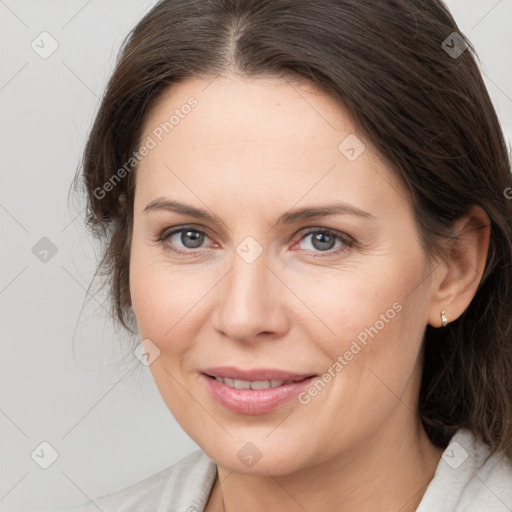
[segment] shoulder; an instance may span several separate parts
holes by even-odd
[[[105,512],[160,512],[189,511],[201,512],[208,498],[216,476],[217,469],[215,464],[202,450],[198,449],[169,467],[151,476],[111,494],[94,499],[86,504],[78,507],[55,510],[54,512]]]
[[[430,483],[416,512],[479,512],[483,510],[487,512],[509,512],[512,508],[512,462],[503,454],[495,454],[487,459],[489,452],[487,445],[481,440],[477,438],[467,429],[460,429],[453,437],[441,457],[434,477]]]

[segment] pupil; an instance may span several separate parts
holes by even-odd
[[[186,231],[182,232],[181,237],[181,241],[185,247],[190,248],[196,248],[201,246],[203,242],[204,238],[204,234],[197,231]]]
[[[313,240],[312,242],[314,247],[319,250],[326,250],[330,249],[334,247],[335,238],[331,235],[327,233],[317,233],[313,236]]]

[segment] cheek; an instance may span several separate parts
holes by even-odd
[[[361,346],[376,345],[376,339],[388,339],[382,349],[397,347],[401,342],[398,334],[421,324],[426,304],[424,295],[426,290],[421,284],[424,277],[424,263],[421,253],[408,255],[399,261],[394,257],[385,255],[365,264],[348,269],[340,270],[328,269],[320,275],[317,270],[315,274],[288,275],[287,279],[295,284],[294,289],[299,297],[303,297],[307,308],[304,312],[308,320],[307,324],[302,319],[304,315],[296,315],[295,321],[307,329],[312,340],[321,340],[321,346],[326,353],[336,356],[349,349],[352,341],[357,340]]]
[[[358,276],[346,276],[336,285],[327,279],[322,287],[322,294],[310,294],[308,304],[335,333],[325,336],[325,328],[310,329],[306,335],[323,351],[323,359],[328,361],[321,378],[326,384],[317,386],[319,391],[310,388],[307,395],[302,397],[304,405],[303,413],[307,416],[314,416],[320,420],[326,417],[325,424],[343,425],[344,429],[331,433],[341,442],[349,434],[364,437],[384,422],[401,402],[414,411],[414,395],[409,388],[414,381],[411,376],[415,375],[424,326],[422,320],[426,310],[425,289],[418,285],[421,281],[422,269],[417,265],[409,272],[401,272],[399,267],[387,267],[387,271],[367,275],[367,281]],[[320,446],[324,443],[323,432],[321,428],[313,437]],[[402,412],[409,413],[405,406]]]
[[[364,272],[355,268],[350,272],[340,272],[314,280],[303,279],[301,287],[296,288],[297,294],[307,298],[307,305],[316,315],[307,314],[308,322],[295,319],[306,331],[306,335],[323,353],[323,359],[328,362],[325,371],[337,376],[331,380],[335,396],[346,396],[346,402],[364,408],[370,406],[376,399],[385,408],[395,400],[394,394],[401,395],[414,371],[426,323],[428,286],[423,280],[426,272],[423,255],[420,251],[404,255],[400,261],[390,257],[383,257],[373,265],[366,265]],[[352,400],[357,397],[357,404]]]
[[[198,316],[203,314],[205,298],[215,285],[219,278],[218,273],[209,272],[197,264],[192,271],[190,265],[171,264],[163,251],[158,251],[153,248],[133,245],[130,266],[130,292],[136,314],[140,337],[150,339],[163,351],[171,351],[175,353],[185,350],[193,337],[193,331],[184,336],[184,329],[199,325]]]
[[[205,306],[201,301],[214,284],[215,280],[210,283],[207,272],[201,271],[192,272],[184,266],[171,265],[162,254],[155,256],[155,249],[149,250],[140,246],[132,246],[130,273],[130,286],[132,301],[136,313],[140,339],[149,339],[159,348],[160,354],[151,364],[149,368],[160,394],[176,421],[189,433],[194,431],[193,418],[205,413],[199,408],[195,409],[196,403],[183,387],[183,372],[187,370],[187,355],[193,348],[197,333],[193,330],[200,328],[204,322],[199,320],[199,315],[205,316],[201,308]]]

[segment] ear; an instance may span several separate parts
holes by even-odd
[[[465,216],[457,221],[454,227],[454,233],[456,238],[448,240],[445,247],[446,259],[440,262],[434,273],[435,277],[432,281],[432,289],[431,302],[428,314],[428,323],[434,327],[441,327],[441,311],[445,311],[448,322],[456,320],[466,309],[475,295],[485,267],[490,239],[490,221],[484,210],[475,204]]]

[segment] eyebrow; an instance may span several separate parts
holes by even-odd
[[[375,216],[356,207],[347,203],[341,202],[338,202],[320,206],[299,208],[287,211],[279,217],[276,224],[290,224],[309,219],[314,218],[332,215],[350,214],[361,217],[376,220]],[[147,204],[142,213],[148,213],[153,211],[162,210],[172,211],[214,223],[223,223],[218,216],[203,209],[174,200],[162,198],[157,198]]]

